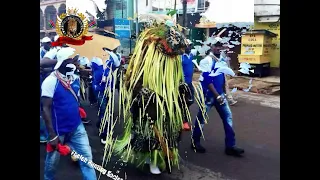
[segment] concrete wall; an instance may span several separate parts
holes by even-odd
[[[272,40],[273,47],[272,45],[272,47],[273,51],[271,55],[271,67],[276,68],[280,68],[280,0],[255,0],[255,18],[254,29],[265,29],[270,31],[278,35],[277,37]]]
[[[258,22],[277,22],[280,18],[280,0],[255,0],[255,16]]]

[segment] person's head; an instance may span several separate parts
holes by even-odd
[[[186,41],[187,47],[185,48],[185,52],[186,54],[190,54],[191,52],[192,43],[191,40],[187,39]]]
[[[41,42],[42,42],[42,44],[43,48],[47,51],[49,51],[51,47],[51,39],[48,37],[44,37]]]
[[[220,50],[224,47],[222,47],[222,43],[218,42],[216,44],[212,45],[212,47],[211,48],[213,53],[216,54],[220,54]]]
[[[67,48],[63,48],[57,52],[57,62],[54,68],[54,69],[59,71],[62,74],[67,76],[68,75],[73,75],[76,69],[75,62],[73,58],[71,57],[74,53],[75,49],[68,47]]]

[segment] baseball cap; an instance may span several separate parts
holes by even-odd
[[[57,35],[54,37],[54,41],[57,41],[59,37],[59,35]]]
[[[191,45],[192,43],[193,42],[189,39],[186,39],[186,41],[187,45]]]
[[[51,42],[51,39],[48,37],[44,37],[41,41],[42,43],[46,43]]]
[[[76,50],[70,47],[65,47],[67,48],[61,48],[57,53],[57,62],[54,68],[54,70],[58,69],[64,61],[68,59],[68,58],[74,54],[75,51]]]
[[[97,57],[93,57],[91,61],[91,64],[94,63],[98,65],[98,66],[102,66],[103,64],[103,63],[102,59],[101,59]]]
[[[83,56],[84,57],[80,57],[79,60],[78,60],[80,65],[84,66],[90,64],[90,62],[88,58]]]

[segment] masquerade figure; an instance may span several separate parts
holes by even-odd
[[[172,23],[167,23],[159,17],[159,23],[155,22],[141,33],[130,61],[125,77],[124,83],[120,82],[120,87],[119,100],[121,113],[125,122],[125,128],[122,136],[113,142],[112,137],[113,131],[108,129],[109,131],[107,138],[106,151],[111,151],[120,156],[125,161],[142,168],[145,163],[149,164],[150,172],[154,174],[158,174],[167,169],[170,173],[172,167],[177,167],[179,163],[178,152],[178,144],[181,132],[183,128],[183,121],[184,113],[190,114],[187,107],[186,99],[190,98],[188,88],[184,81],[181,59],[183,53],[186,46],[186,40],[178,28]],[[113,115],[112,108],[105,113]],[[108,124],[113,125],[111,117]],[[112,95],[109,101],[115,101]]]
[[[44,81],[42,85],[42,97],[44,118],[49,136],[47,147],[47,151],[44,174],[44,179],[55,179],[55,175],[61,152],[59,148],[66,145],[71,149],[90,161],[92,157],[91,149],[86,131],[81,121],[79,106],[80,86],[79,77],[73,73],[76,71],[76,66],[73,64],[74,60],[69,57],[73,54],[75,50],[71,48],[62,48],[57,54],[57,62],[54,68],[55,71],[50,74]],[[97,179],[94,167],[85,162],[79,161],[80,168],[84,179],[93,180]]]

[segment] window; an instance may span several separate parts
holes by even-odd
[[[200,10],[204,10],[205,2],[205,0],[198,0],[198,9]]]
[[[116,2],[116,10],[125,10],[127,8],[126,5],[126,1],[122,0],[123,1],[118,2],[120,1]]]

